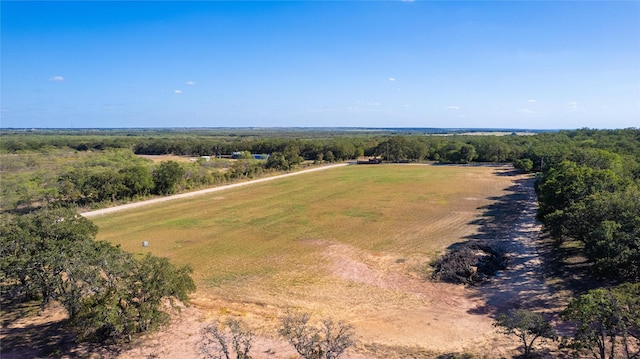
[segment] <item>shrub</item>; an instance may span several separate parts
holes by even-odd
[[[354,344],[354,334],[353,327],[341,321],[335,322],[331,318],[323,320],[320,325],[314,326],[309,323],[310,317],[309,313],[294,313],[290,312],[281,318],[281,327],[278,333],[289,342],[304,359],[336,359],[340,357],[346,349]]]

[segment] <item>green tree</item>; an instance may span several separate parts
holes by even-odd
[[[84,195],[82,191],[83,186],[82,182],[85,178],[84,173],[80,173],[80,171],[72,171],[60,175],[57,181],[57,188],[59,199],[73,204],[78,204],[84,199]]]
[[[563,319],[574,322],[577,326],[573,337],[568,340],[568,346],[579,352],[586,351],[590,352],[594,358],[603,359],[611,359],[616,358],[620,349],[624,352],[627,358],[637,358],[640,354],[640,283],[626,284],[610,289],[598,289],[592,290],[570,301],[566,309],[561,313]]]
[[[560,241],[562,237],[569,234],[566,226],[567,214],[572,211],[574,206],[583,201],[592,194],[602,192],[611,192],[624,187],[624,181],[611,170],[601,170],[579,165],[569,161],[564,161],[549,170],[537,186],[539,206],[537,216],[549,231],[551,235]]]
[[[477,156],[475,147],[473,145],[464,143],[460,148],[459,153],[459,161],[457,162],[465,163],[469,163],[473,161]]]
[[[120,170],[119,173],[122,179],[122,184],[127,188],[126,193],[128,197],[141,196],[149,195],[154,185],[153,178],[148,166],[142,165],[136,165],[134,166],[126,167]]]
[[[288,164],[289,169],[293,168],[300,165],[303,162],[304,158],[300,155],[300,151],[299,147],[293,144],[288,144],[283,151],[283,155]]]
[[[178,185],[182,179],[185,173],[184,169],[180,165],[180,164],[174,161],[163,161],[153,172],[154,191],[158,194],[165,195],[175,193]]]
[[[16,293],[29,298],[38,298],[43,306],[63,294],[69,277],[68,264],[77,262],[81,253],[78,248],[84,249],[87,243],[91,243],[98,230],[96,226],[88,220],[69,209],[59,208],[55,209],[42,210],[26,215],[17,217],[13,220],[3,224],[0,228],[0,267],[7,283],[16,284],[13,288]]]
[[[265,167],[265,168],[270,169],[281,170],[285,171],[289,169],[289,163],[281,152],[272,152],[266,162]]]
[[[91,175],[85,185],[89,187],[91,195],[87,196],[95,198],[98,201],[114,201],[125,197],[128,190],[122,180],[122,176],[114,170],[110,169],[103,170],[97,171]]]
[[[90,282],[95,290],[89,295],[85,294],[79,301],[73,303],[78,306],[77,315],[71,316],[71,322],[80,338],[99,341],[107,339],[120,339],[127,338],[136,333],[154,330],[167,321],[169,315],[162,309],[162,300],[168,297],[173,305],[173,297],[188,304],[188,293],[195,290],[195,285],[190,276],[192,270],[188,267],[175,268],[166,258],[155,257],[149,254],[138,261],[127,253],[118,250],[114,251],[112,247],[103,249],[100,253],[100,257],[109,259],[108,265],[99,267],[99,271],[94,271]]]
[[[623,168],[622,157],[618,154],[599,149],[581,148],[572,153],[568,156],[570,160],[580,165],[589,167],[595,169],[603,170],[608,169],[619,175],[623,174]]]
[[[333,151],[329,150],[327,151],[326,151],[323,157],[327,162],[333,162],[337,159],[336,158],[334,154]]]
[[[262,173],[263,169],[262,163],[252,159],[248,160],[244,159],[239,159],[234,162],[231,167],[229,172],[232,178],[252,178],[258,174]]]
[[[164,259],[148,255],[140,260],[104,241],[94,241],[98,228],[85,218],[68,209],[46,209],[27,215],[16,217],[0,226],[0,285],[3,291],[10,291],[17,297],[25,300],[38,299],[43,306],[57,299],[69,313],[69,321],[80,340],[122,339],[136,333],[154,329],[166,320],[167,315],[162,309],[162,300],[176,298],[188,304],[188,293],[196,289],[188,266],[177,268]]]
[[[530,172],[532,171],[534,166],[532,160],[528,158],[523,158],[525,159],[520,159],[516,160],[513,164],[516,169],[526,172]]]
[[[394,136],[383,142],[378,145],[375,152],[376,156],[381,156],[388,161],[395,162],[401,162],[408,161],[411,157],[412,150],[411,145],[409,139],[405,136]]]
[[[548,338],[553,340],[557,337],[554,329],[551,325],[541,314],[522,309],[511,310],[507,313],[503,313],[498,316],[494,324],[502,334],[517,336],[523,345],[524,358],[530,358],[532,353],[535,340]]]
[[[634,281],[640,280],[640,192],[633,184],[626,189],[613,192],[601,192],[593,194],[583,201],[576,205],[567,213],[565,225],[571,236],[583,242],[585,255],[593,264],[593,270],[600,278],[616,278]]]
[[[508,160],[512,155],[513,150],[507,142],[507,138],[499,138],[495,136],[489,136],[487,137],[483,137],[472,139],[472,144],[475,148],[477,152],[477,157],[478,161],[487,162],[503,162]]]

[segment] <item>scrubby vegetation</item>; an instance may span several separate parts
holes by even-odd
[[[354,344],[354,331],[353,326],[340,321],[337,322],[330,318],[322,320],[320,324],[314,325],[310,322],[311,317],[310,314],[303,312],[290,312],[281,318],[281,325],[279,329],[279,334],[293,346],[301,357],[305,359],[338,359],[344,352],[344,351]]]
[[[330,318],[324,319],[315,325],[311,323],[311,314],[304,312],[288,311],[280,320],[278,332],[296,351],[304,359],[338,359],[350,347],[355,343],[355,334],[353,326],[340,321],[337,322]],[[198,351],[205,359],[251,359],[250,351],[254,343],[254,334],[248,326],[242,319],[228,317],[222,321],[218,319],[204,325],[200,332],[200,339],[197,344]]]
[[[515,309],[499,315],[496,319],[494,326],[498,328],[501,333],[515,336],[519,339],[523,346],[523,354],[524,358],[528,358],[532,357],[535,343],[537,341],[542,341],[547,339],[556,340],[557,335],[555,330],[549,321],[540,314],[523,309]]]
[[[235,318],[229,317],[225,321],[221,322],[217,320],[207,324],[201,329],[201,338],[197,345],[200,353],[206,359],[229,359],[233,358],[240,359],[251,359],[250,352],[253,342],[253,333],[243,321]]]

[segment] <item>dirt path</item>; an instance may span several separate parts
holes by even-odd
[[[539,251],[539,245],[538,241],[542,225],[536,221],[537,204],[534,186],[534,179],[531,178],[520,182],[516,193],[518,197],[517,202],[513,206],[519,213],[512,227],[506,231],[504,238],[494,241],[500,246],[507,250],[510,262],[507,270],[499,272],[497,277],[479,288],[479,293],[486,301],[485,307],[481,309],[489,313],[503,312],[513,308],[524,308],[539,311],[553,312],[560,304],[558,299],[545,281],[543,264]]]
[[[159,198],[121,205],[98,210],[81,213],[81,215],[88,218],[124,210],[172,200],[197,196],[201,195],[254,184],[264,182],[270,181],[302,174],[312,172],[350,165],[350,163],[340,163],[320,167],[316,167],[309,169],[263,178],[237,183],[226,185],[185,193],[178,194]]]

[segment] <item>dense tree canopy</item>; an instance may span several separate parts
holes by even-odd
[[[196,289],[188,267],[176,268],[165,259],[147,255],[140,260],[106,242],[94,240],[98,228],[89,221],[68,209],[50,209],[16,217],[0,226],[0,281],[3,293],[11,293],[14,299],[29,300],[38,300],[43,306],[54,300],[59,301],[67,310],[71,324],[80,339],[104,340],[125,338],[132,334],[154,329],[168,317],[161,307],[163,298],[175,298],[188,303],[188,293]]]
[[[566,239],[576,240],[584,244],[584,255],[593,264],[592,269],[595,274],[602,278],[626,279],[636,281],[640,280],[640,192],[631,172],[625,172],[620,164],[618,156],[597,150],[594,157],[585,157],[585,153],[580,154],[582,164],[566,160],[548,168],[537,185],[539,205],[538,217],[552,236],[560,243]]]

